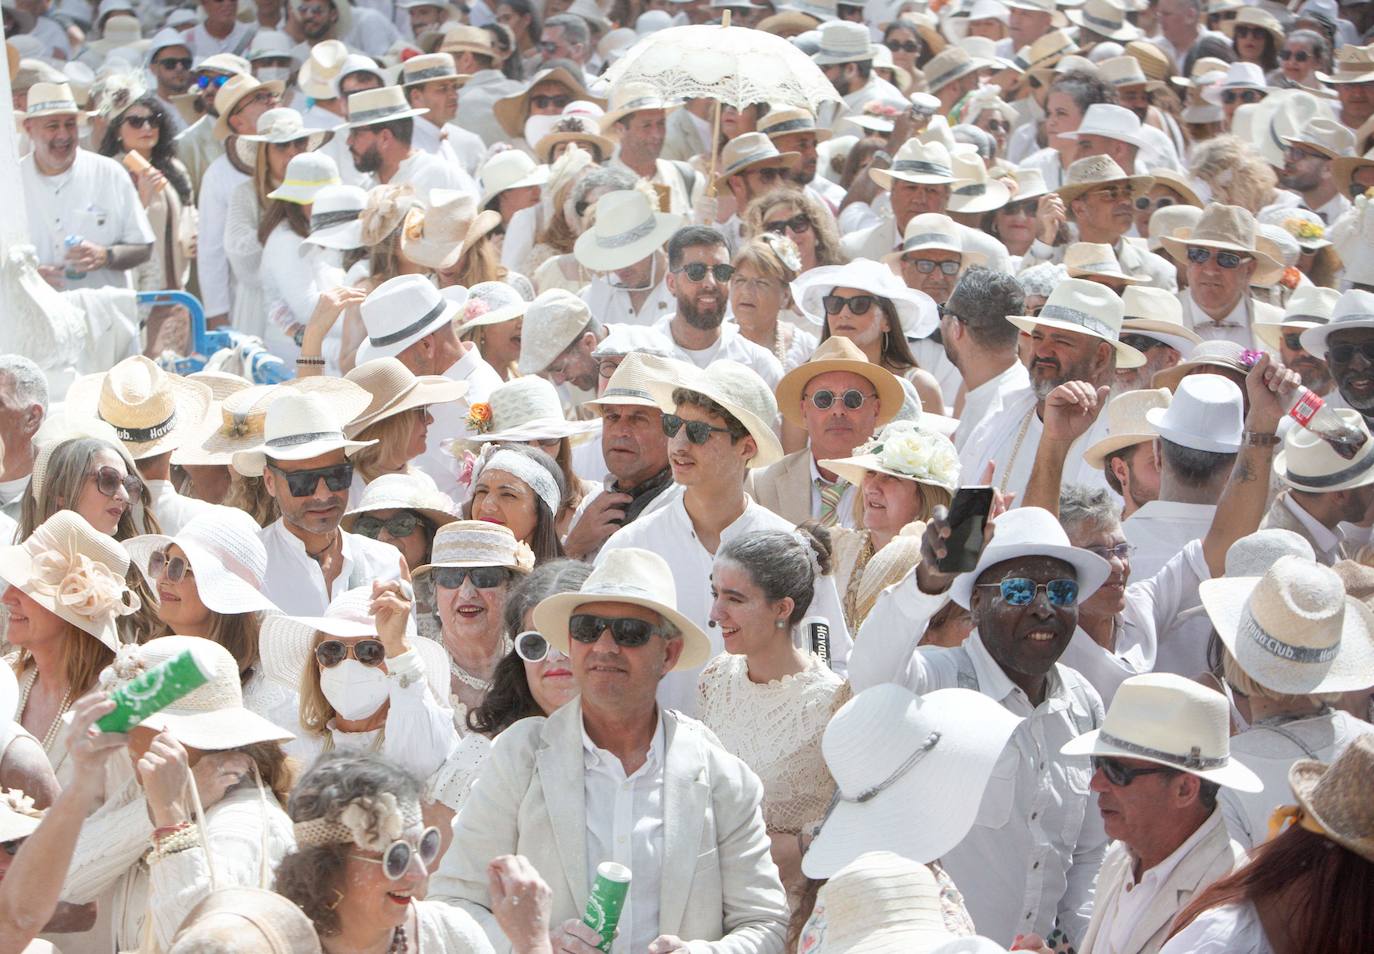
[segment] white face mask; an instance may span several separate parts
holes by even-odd
[[[365,666],[355,659],[349,658],[330,668],[323,669],[320,676],[320,686],[325,697],[337,714],[347,720],[358,720],[373,715],[389,698],[389,688],[386,674],[378,667]]]
[[[289,78],[291,71],[290,67],[271,66],[267,67],[262,67],[254,71],[255,76],[262,82],[277,81],[285,82]]]

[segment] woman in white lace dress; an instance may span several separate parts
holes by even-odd
[[[800,883],[801,835],[823,817],[835,786],[823,760],[820,744],[825,726],[841,699],[842,680],[809,648],[797,649],[792,635],[811,605],[816,578],[828,572],[829,543],[826,531],[808,524],[791,533],[778,531],[746,535],[728,542],[717,554],[712,571],[710,625],[720,628],[726,652],[706,664],[698,684],[698,712],[726,749],[753,768],[764,784],[763,815],[784,884],[792,888]]]

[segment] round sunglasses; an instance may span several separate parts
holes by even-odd
[[[1293,60],[1299,63],[1306,63],[1310,57],[1308,50],[1293,50],[1285,48],[1279,51],[1278,56],[1283,61]]]
[[[862,407],[866,400],[877,395],[866,395],[856,389],[850,389],[838,394],[834,391],[827,389],[821,389],[812,393],[809,398],[814,407],[820,410],[828,410],[833,407],[837,399],[849,410],[856,410]]]
[[[551,655],[564,655],[557,650],[553,648],[546,638],[537,631],[529,630],[516,635],[514,642],[514,649],[518,657],[529,663],[538,663],[543,661]]]
[[[1187,256],[1189,263],[1197,265],[1205,265],[1215,257],[1216,264],[1224,269],[1234,269],[1251,260],[1251,256],[1231,251],[1221,250],[1215,251],[1207,248],[1196,246],[1188,246],[1187,251]]]
[[[380,640],[366,638],[350,645],[337,639],[329,639],[321,642],[315,649],[315,659],[322,668],[333,668],[351,656],[364,666],[375,667],[382,665],[386,655],[385,648]]]
[[[148,568],[149,574],[153,579],[164,579],[173,584],[181,582],[189,571],[194,579],[194,573],[188,561],[182,557],[169,557],[167,550],[157,550],[150,556]]]
[[[673,270],[679,273],[685,273],[690,282],[697,283],[703,281],[709,271],[717,283],[722,284],[728,283],[735,270],[732,265],[721,263],[710,265],[698,262],[693,262]]]
[[[413,856],[417,856],[427,867],[436,859],[442,843],[441,834],[438,828],[430,826],[422,832],[417,846],[413,846],[410,842],[399,839],[391,843],[378,859],[366,855],[352,854],[357,859],[363,861],[382,865],[384,874],[389,880],[396,881],[403,877],[410,866]]]

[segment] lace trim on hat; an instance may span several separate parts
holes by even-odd
[[[351,843],[361,849],[381,852],[400,838],[406,829],[420,824],[422,819],[418,803],[408,802],[402,807],[392,792],[386,792],[376,796],[362,796],[348,803],[339,813],[336,819],[322,818],[296,822],[293,827],[296,843],[300,846],[316,846]]]

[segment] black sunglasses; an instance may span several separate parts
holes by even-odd
[[[333,668],[351,656],[363,665],[369,667],[375,667],[381,665],[385,658],[385,647],[380,640],[367,638],[350,645],[336,639],[329,639],[321,642],[315,649],[315,657],[319,665],[325,668]]]
[[[360,515],[354,523],[353,532],[376,540],[384,529],[392,538],[402,538],[410,535],[420,526],[426,523],[425,519],[412,511],[402,511],[384,520],[371,514]]]
[[[1268,31],[1261,27],[1254,26],[1243,24],[1239,24],[1234,27],[1234,39],[1249,38],[1253,38],[1260,39],[1267,35]]]
[[[674,270],[686,274],[688,279],[694,283],[703,281],[708,271],[711,273],[717,283],[723,284],[728,282],[734,273],[735,269],[732,265],[722,263],[710,265],[703,263],[690,263]]]
[[[135,500],[141,497],[144,482],[135,474],[121,474],[113,467],[107,465],[98,467],[92,475],[95,480],[98,491],[105,496],[113,498],[121,485],[125,490],[130,500]]]
[[[675,437],[685,424],[688,442],[698,445],[703,445],[709,440],[711,433],[716,432],[730,434],[729,428],[712,425],[704,421],[687,421],[678,415],[664,413],[662,417],[662,427],[665,435],[670,438]]]
[[[22,846],[25,839],[17,839],[0,842],[0,850],[3,850],[5,854],[12,857],[16,855]]]
[[[1304,350],[1301,343],[1301,332],[1287,332],[1282,335],[1284,345],[1291,351],[1297,352]]]
[[[1027,199],[1017,202],[1009,203],[1000,210],[1000,214],[1008,216],[1022,216],[1033,217],[1036,215],[1037,203],[1037,199]]]
[[[603,632],[609,629],[617,646],[629,648],[636,648],[646,644],[657,628],[654,624],[641,619],[629,617],[605,617],[593,614],[577,613],[569,617],[569,634],[572,639],[583,644],[592,644],[597,642]]]
[[[922,48],[920,42],[910,40],[904,41],[890,41],[885,44],[891,52],[919,53]]]
[[[1175,200],[1166,196],[1162,196],[1156,199],[1152,199],[1147,196],[1138,196],[1135,201],[1135,207],[1142,211],[1151,210],[1168,207],[1175,204]]]
[[[567,106],[572,102],[572,98],[567,95],[530,95],[529,102],[532,107],[536,109],[547,109],[551,107],[561,110]]]
[[[1004,133],[1010,131],[1010,123],[1005,120],[990,120],[984,128],[991,133]]]
[[[153,115],[126,115],[123,120],[123,124],[135,129],[140,129],[157,124],[158,117]]]
[[[542,662],[548,655],[550,651],[550,645],[543,635],[536,631],[531,630],[523,632],[516,636],[514,642],[514,649],[518,657],[527,662],[534,663]]]
[[[298,498],[311,496],[315,491],[320,480],[324,480],[328,490],[335,493],[345,491],[350,487],[354,470],[352,462],[345,462],[330,467],[299,471],[286,471],[274,464],[268,463],[267,466],[286,480],[291,495]]]
[[[830,315],[835,315],[846,308],[855,316],[863,315],[876,304],[877,298],[872,295],[859,295],[846,298],[838,295],[831,294],[822,297],[822,302],[825,312]]]
[[[1360,345],[1350,344],[1337,344],[1328,346],[1329,358],[1331,362],[1342,364],[1349,363],[1358,351],[1367,363],[1374,364],[1374,342]]]
[[[192,57],[166,57],[155,61],[155,64],[165,69],[189,69],[192,65]]]
[[[481,566],[471,567],[441,566],[432,568],[431,573],[435,586],[445,589],[458,590],[465,580],[469,578],[476,589],[494,589],[507,582],[510,577],[510,570],[500,566]]]
[[[862,407],[868,396],[856,389],[848,389],[838,395],[834,391],[827,389],[821,389],[811,394],[809,399],[818,410],[828,410],[834,405],[837,398],[850,410],[856,410]]]
[[[1257,103],[1266,95],[1265,91],[1253,89],[1242,89],[1240,90],[1226,90],[1222,92],[1223,102],[1228,105],[1237,103],[1250,104]]]
[[[812,224],[808,216],[803,212],[794,217],[765,224],[764,230],[775,235],[783,236],[788,231],[798,234],[805,234],[811,230]]]
[[[189,570],[194,579],[194,572],[190,570],[189,562],[183,557],[169,557],[166,550],[157,550],[149,557],[149,575],[155,579],[164,579],[173,584],[181,582]]]
[[[1094,772],[1101,770],[1107,781],[1115,787],[1128,787],[1137,777],[1159,774],[1172,774],[1175,770],[1163,767],[1139,768],[1127,767],[1114,758],[1098,756],[1092,756],[1091,762]]]
[[[1286,48],[1279,51],[1278,55],[1281,60],[1286,61],[1292,59],[1299,63],[1305,63],[1309,58],[1309,52],[1305,50],[1291,50]]]
[[[1215,252],[1211,249],[1190,245],[1187,249],[1187,258],[1190,263],[1198,265],[1205,265],[1215,256],[1216,264],[1224,269],[1234,269],[1251,260],[1251,256],[1230,251],[1220,250]]]
[[[1148,351],[1153,348],[1163,346],[1165,343],[1156,339],[1145,335],[1129,333],[1122,333],[1119,340],[1123,344],[1142,352]]]

